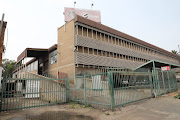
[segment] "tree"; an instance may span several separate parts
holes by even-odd
[[[3,67],[2,77],[8,77],[8,76],[12,77],[12,73],[14,69],[15,71],[15,67],[16,63],[14,60],[4,59],[2,61],[2,69]]]
[[[172,53],[177,54],[179,53],[175,50],[172,50]]]

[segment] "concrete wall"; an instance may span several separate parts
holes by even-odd
[[[75,66],[74,59],[74,22],[73,20],[69,22],[63,26],[58,29],[58,63],[57,61],[58,66],[58,70],[59,72],[68,73],[71,78],[69,80],[70,83],[74,83]]]

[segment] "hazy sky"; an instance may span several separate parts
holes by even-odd
[[[170,51],[174,49],[178,51],[178,45],[180,45],[180,0],[76,0],[77,3],[75,7],[80,8],[90,9],[93,1],[94,5],[93,9],[101,11],[102,24],[106,25],[133,36],[150,43],[167,50]],[[64,14],[63,16],[64,7],[74,7],[74,0],[0,0],[0,20],[3,12],[5,15],[5,19],[8,23],[7,27],[8,29],[8,39],[7,50],[4,57],[10,59],[16,60],[17,56],[27,47],[36,48],[48,48],[53,45],[57,43],[57,28],[64,24]],[[5,45],[7,42],[7,28],[6,30]]]

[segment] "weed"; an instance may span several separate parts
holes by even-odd
[[[106,116],[107,114],[107,116],[111,114],[107,113],[105,113]]]
[[[93,107],[89,104],[87,105],[83,105],[82,107],[84,108],[88,108]]]
[[[174,96],[175,99],[180,99],[180,93],[177,94],[179,95]]]

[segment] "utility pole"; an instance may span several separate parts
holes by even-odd
[[[4,14],[5,13],[3,13],[0,26],[0,39],[1,37],[3,26]]]
[[[0,22],[0,47],[1,45],[0,50],[0,92],[2,87],[1,86],[2,71],[2,58],[3,50],[3,46],[4,38],[1,36],[5,33],[3,33],[4,19],[4,15],[3,13],[2,18]],[[1,107],[0,110],[1,112]],[[2,38],[2,39],[1,40],[1,38]]]
[[[93,2],[91,5],[91,10],[94,5]]]
[[[179,50],[178,54],[180,55],[180,45],[178,45]]]
[[[76,2],[75,0],[74,3],[74,7],[75,9]]]

